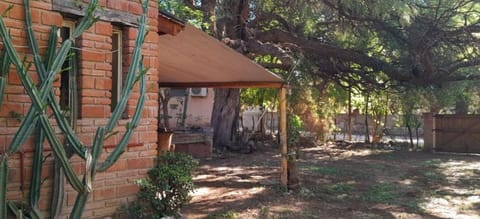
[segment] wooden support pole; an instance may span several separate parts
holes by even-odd
[[[352,89],[351,86],[348,90],[348,141],[352,142]]]
[[[279,97],[280,103],[279,109],[280,113],[280,134],[281,156],[281,174],[280,178],[281,182],[281,185],[286,187],[288,182],[288,159],[287,155],[288,151],[287,142],[287,101],[286,97],[287,89],[288,88],[282,87],[280,91],[280,99]]]

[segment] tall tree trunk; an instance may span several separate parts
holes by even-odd
[[[415,150],[418,150],[419,146],[419,127],[417,126],[415,127],[416,139],[416,143]]]
[[[468,113],[468,103],[466,99],[464,98],[458,98],[455,103],[455,114],[460,115],[467,115]]]
[[[215,97],[211,123],[214,129],[214,135],[213,137],[214,147],[222,149],[227,145],[231,143],[233,137],[232,132],[235,128],[238,120],[240,105],[240,89],[215,89]],[[226,38],[235,39],[246,39],[245,30],[249,12],[249,0],[225,0],[221,1],[217,1],[216,7],[214,7],[216,11],[216,16],[214,35],[220,39]]]
[[[413,136],[412,129],[410,124],[407,124],[407,128],[409,136],[410,144],[411,148],[414,148]]]
[[[369,127],[368,116],[369,110],[368,112],[369,97],[370,97],[369,93],[366,94],[365,107],[365,143],[370,143],[370,136]]]
[[[239,103],[239,89],[215,89],[215,95],[214,104],[211,121],[212,126],[214,130],[213,139],[213,143],[214,147],[219,149],[223,149],[231,143],[232,137],[232,130],[234,129],[235,121],[238,117],[238,113],[237,111]]]
[[[169,123],[169,118],[168,103],[171,97],[170,98],[170,94],[169,89],[163,89],[159,94],[159,102],[160,100],[163,116],[159,116],[160,119],[161,117],[163,121],[163,128],[168,129],[170,128]],[[161,127],[162,125],[159,121],[159,127]]]

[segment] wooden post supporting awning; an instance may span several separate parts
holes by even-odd
[[[280,122],[281,160],[281,184],[287,187],[287,132],[286,93],[285,82],[281,78],[265,69],[251,60],[200,30],[186,23],[183,30],[174,35],[164,34],[159,34],[159,41],[158,45],[159,57],[159,63],[158,67],[160,87],[179,87],[183,88],[194,87],[229,88],[276,88],[280,89],[280,113],[281,117]]]

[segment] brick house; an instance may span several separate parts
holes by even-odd
[[[159,11],[157,0],[149,0],[148,22],[149,30],[142,51],[144,65],[148,68],[146,101],[141,120],[125,152],[115,164],[105,172],[100,172],[96,175],[93,188],[83,214],[83,218],[101,218],[113,216],[120,206],[135,199],[138,188],[133,182],[145,176],[148,169],[153,167],[158,147],[158,127],[159,87],[272,87],[281,88],[281,105],[283,121],[286,121],[286,91],[282,80],[200,31],[168,14]],[[100,20],[82,35],[75,43],[78,56],[78,72],[74,81],[66,71],[61,72],[55,84],[55,92],[62,108],[71,110],[76,122],[76,131],[84,145],[91,146],[97,127],[106,123],[119,96],[123,78],[128,68],[132,54],[137,31],[135,26],[142,10],[138,0],[98,0],[103,9],[99,11]],[[87,0],[31,0],[31,7],[33,27],[41,49],[45,50],[51,25],[60,27],[59,38],[68,38],[83,13],[81,3]],[[8,73],[3,105],[0,109],[0,154],[4,154],[20,123],[20,118],[26,114],[31,104],[17,74],[13,69]],[[10,156],[7,195],[8,200],[25,200],[28,195],[29,181],[31,176],[34,139],[30,137],[19,152]],[[0,12],[10,5],[15,5],[5,16],[5,21],[17,50],[31,60],[28,49],[24,21],[25,17],[22,0],[8,0],[0,2]],[[52,208],[48,196],[52,193],[53,161],[52,156],[47,156],[42,173],[45,180],[41,188],[40,208],[44,210]],[[66,183],[62,208],[58,218],[67,218],[72,209],[77,193]],[[140,92],[134,91],[117,130],[122,132],[133,112]],[[85,162],[74,155],[70,160],[76,173],[81,176],[85,170]],[[101,161],[120,140],[120,136],[112,136],[105,143]],[[71,101],[69,90],[71,83],[76,83],[78,102]],[[286,155],[286,123],[281,127],[282,139],[282,153]],[[281,182],[286,185],[286,158],[282,155]],[[46,147],[46,154],[53,152]],[[202,56],[201,60],[194,58]]]
[[[75,44],[78,55],[78,74],[76,80],[78,91],[78,103],[73,105],[69,97],[69,73],[62,72],[55,83],[56,91],[62,107],[77,110],[76,131],[85,145],[91,145],[97,126],[105,124],[120,93],[122,77],[126,74],[133,50],[137,30],[135,26],[142,9],[138,0],[101,0],[100,20],[80,37]],[[143,47],[144,63],[149,70],[147,74],[147,89],[146,100],[142,118],[126,150],[117,163],[105,172],[98,173],[94,186],[94,191],[89,197],[83,218],[100,218],[113,215],[122,204],[134,200],[138,187],[132,182],[145,176],[147,170],[153,166],[157,151],[158,73],[158,44],[159,36],[165,34],[175,34],[181,30],[183,23],[166,14],[159,13],[157,0],[150,0],[148,15],[149,31]],[[83,13],[77,0],[31,0],[31,7],[33,26],[41,49],[45,49],[51,25],[60,27],[60,38],[68,37]],[[12,69],[8,74],[3,106],[0,110],[0,154],[4,153],[20,123],[19,119],[28,111],[30,100],[23,87],[16,72]],[[34,140],[30,137],[19,152],[9,158],[8,200],[25,200],[28,194],[28,185],[31,174],[32,156]],[[22,1],[16,0],[0,1],[0,11],[4,10],[10,5],[14,6],[5,16],[5,22],[12,36],[14,44],[19,52],[25,54],[30,60],[24,23],[25,15]],[[51,208],[48,194],[52,192],[52,155],[44,162],[42,178],[46,178],[41,191],[40,209]],[[60,218],[67,218],[77,194],[66,182],[64,202]],[[126,123],[134,110],[139,91],[134,91],[120,124],[119,132]],[[83,174],[85,165],[82,160],[75,156],[70,159],[77,174]],[[112,148],[120,139],[115,136],[108,139],[104,147],[105,152],[111,152]],[[46,147],[47,154],[52,152]]]

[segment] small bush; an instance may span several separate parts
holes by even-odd
[[[137,194],[139,201],[143,203],[144,209],[138,217],[155,218],[160,218],[166,216],[174,216],[178,215],[180,209],[191,200],[189,193],[194,190],[192,175],[198,164],[198,162],[188,155],[180,153],[166,152],[158,157],[158,165],[150,170],[149,169],[147,178],[136,181],[140,188],[139,194]]]

